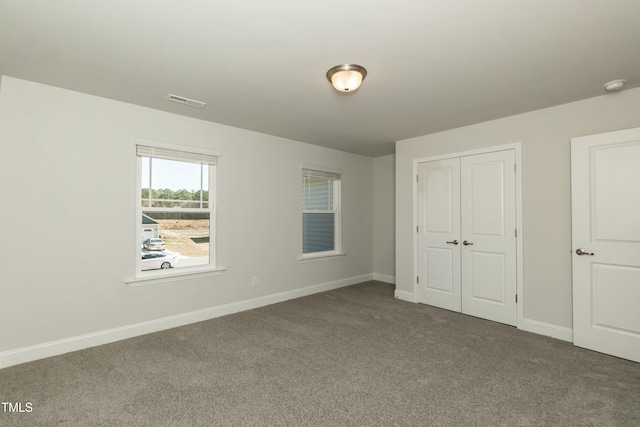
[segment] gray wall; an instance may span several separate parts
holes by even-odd
[[[396,274],[395,267],[395,154],[373,158],[373,240],[374,272],[379,280],[394,283]]]
[[[0,94],[0,137],[3,153],[0,157],[0,180],[2,187],[0,262],[0,322],[3,326],[0,355],[28,347],[124,327],[206,309],[328,283],[342,283],[373,273],[373,213],[372,158],[365,157],[194,119],[3,76]],[[221,152],[217,191],[218,264],[228,270],[217,276],[198,277],[132,288],[124,280],[134,277],[136,240],[136,158],[133,137],[174,144],[203,147]],[[342,170],[342,238],[345,257],[301,262],[301,164],[310,164]],[[259,286],[251,287],[251,276],[259,276]]]
[[[570,167],[570,138],[640,126],[640,89],[632,89],[546,109],[402,141],[396,143],[396,277],[397,289],[402,292],[414,293],[413,202],[413,159],[517,142],[522,143],[523,226],[522,235],[524,246],[524,319],[562,328],[572,328],[571,237]]]

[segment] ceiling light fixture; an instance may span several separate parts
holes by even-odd
[[[604,85],[605,90],[611,92],[615,92],[621,90],[625,84],[627,80],[625,79],[618,79],[609,82]]]
[[[342,64],[333,67],[327,71],[326,76],[336,90],[343,93],[353,92],[358,89],[365,78],[367,74],[367,70],[362,66],[354,64]]]

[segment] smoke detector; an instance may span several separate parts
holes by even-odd
[[[203,102],[176,95],[170,94],[168,96],[167,94],[167,99],[171,101],[186,105],[193,107],[202,109],[206,104],[207,103]]]
[[[605,90],[611,92],[615,92],[621,90],[625,84],[627,80],[625,79],[618,79],[609,82],[604,85]]]

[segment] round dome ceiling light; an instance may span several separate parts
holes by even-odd
[[[618,79],[609,82],[604,85],[605,90],[611,92],[616,92],[621,90],[624,86],[627,80],[625,79]]]
[[[367,74],[367,70],[362,66],[354,64],[342,64],[333,67],[327,71],[326,76],[333,86],[337,91],[346,93],[353,92],[359,88]]]

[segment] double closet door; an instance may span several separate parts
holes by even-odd
[[[419,302],[515,326],[517,321],[516,225],[515,150],[509,150],[452,158],[418,164],[418,192],[417,196],[418,234],[418,273],[417,296]]]

